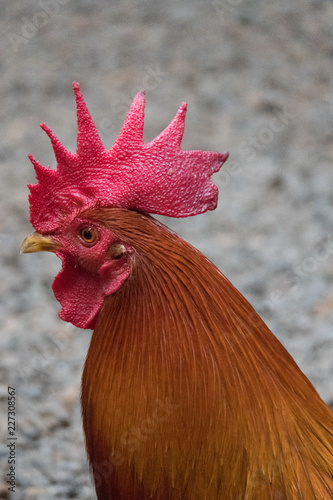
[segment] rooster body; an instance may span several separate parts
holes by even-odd
[[[47,184],[47,173],[34,161],[40,185],[32,187],[32,221],[38,232],[27,238],[23,245],[23,252],[43,250],[54,251],[63,260],[63,266],[53,285],[55,295],[62,305],[61,317],[79,326],[94,329],[82,377],[82,416],[88,454],[99,500],[333,500],[333,414],[287,352],[246,300],[208,259],[174,233],[148,215],[134,209],[127,195],[125,208],[120,198],[108,206],[97,198],[93,204],[86,193],[81,199],[75,190],[75,210],[66,218],[71,202],[61,195],[62,208],[52,209],[52,218],[38,212],[41,185]],[[77,166],[79,160],[62,151],[54,135],[48,131],[65,177],[70,159]],[[174,126],[167,140],[179,144],[178,128]],[[205,153],[205,161],[221,161],[221,156]],[[161,134],[150,151],[161,151]],[[184,214],[188,207],[177,206],[178,213]],[[206,187],[204,191],[205,201],[212,192]],[[91,146],[90,154],[98,154],[98,148]],[[105,184],[99,183],[96,188],[99,194]],[[192,160],[198,157],[198,152],[190,152]],[[78,114],[79,127],[84,113]],[[63,189],[64,180],[57,184]],[[161,202],[158,195],[153,203]],[[170,205],[167,213],[175,209]]]
[[[131,257],[131,277],[119,291],[106,299],[94,331],[83,374],[82,389],[83,420],[88,452],[95,476],[99,499],[180,499],[185,500],[234,499],[255,500],[285,499],[328,500],[332,498],[333,447],[332,412],[321,400],[313,387],[283,347],[244,298],[220,272],[201,253],[157,222],[138,213],[111,209],[92,212],[93,219],[103,220],[122,243],[135,249]]]

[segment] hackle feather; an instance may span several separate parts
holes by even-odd
[[[92,339],[84,369],[82,385],[83,420],[88,453],[92,466],[99,500],[126,500],[130,498],[164,500],[331,500],[333,496],[333,414],[290,356],[246,300],[208,259],[190,245],[149,216],[122,209],[94,209],[87,214],[110,226],[121,241],[136,249],[131,259],[132,273],[121,289],[105,300]]]

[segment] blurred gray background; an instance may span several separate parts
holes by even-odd
[[[56,316],[59,309],[50,285],[61,264],[53,254],[19,255],[20,242],[30,231],[27,182],[35,182],[34,171],[26,155],[31,152],[42,164],[56,166],[49,140],[38,123],[46,121],[67,148],[76,151],[75,101],[70,83],[78,81],[106,148],[113,145],[137,89],[147,89],[145,140],[150,141],[169,123],[183,100],[189,102],[183,149],[229,150],[231,157],[214,180],[221,190],[218,210],[185,220],[162,220],[206,254],[251,302],[329,404],[333,403],[333,193],[333,126],[333,1],[264,0],[126,1],[111,2],[52,0],[0,2],[0,41],[1,189],[0,366],[1,437],[0,446],[0,498],[7,498],[7,385],[16,388],[18,438],[16,492],[11,498],[47,500],[74,498],[83,500],[94,498],[84,447],[79,402],[81,372],[91,334],[64,323]]]

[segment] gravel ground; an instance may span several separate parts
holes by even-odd
[[[44,164],[56,165],[48,139],[38,126],[44,120],[68,148],[76,150],[75,108],[71,82],[78,80],[105,145],[111,147],[137,89],[147,89],[145,140],[150,140],[169,123],[183,99],[189,104],[183,149],[229,150],[231,155],[222,172],[214,176],[221,192],[218,210],[190,219],[164,221],[211,258],[257,309],[328,403],[333,404],[333,213],[332,122],[333,100],[333,1],[253,0],[138,1],[128,0],[122,2],[57,0],[26,1],[0,2],[1,82],[0,94],[1,138],[1,248],[0,310],[2,329],[0,337],[0,470],[0,498],[10,498],[5,480],[8,472],[7,421],[7,385],[16,388],[17,420],[17,467],[15,500],[95,499],[84,448],[79,402],[81,372],[91,334],[64,323],[57,316],[59,305],[52,294],[51,283],[61,264],[53,254],[19,255],[20,242],[30,231],[26,183],[34,181],[34,173],[26,154],[31,153]]]

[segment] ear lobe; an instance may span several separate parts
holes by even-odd
[[[98,274],[101,277],[103,285],[103,291],[104,297],[110,295],[119,289],[126,280],[130,274],[130,267],[127,261],[127,259],[123,260],[119,258],[114,260],[105,262],[100,268]]]

